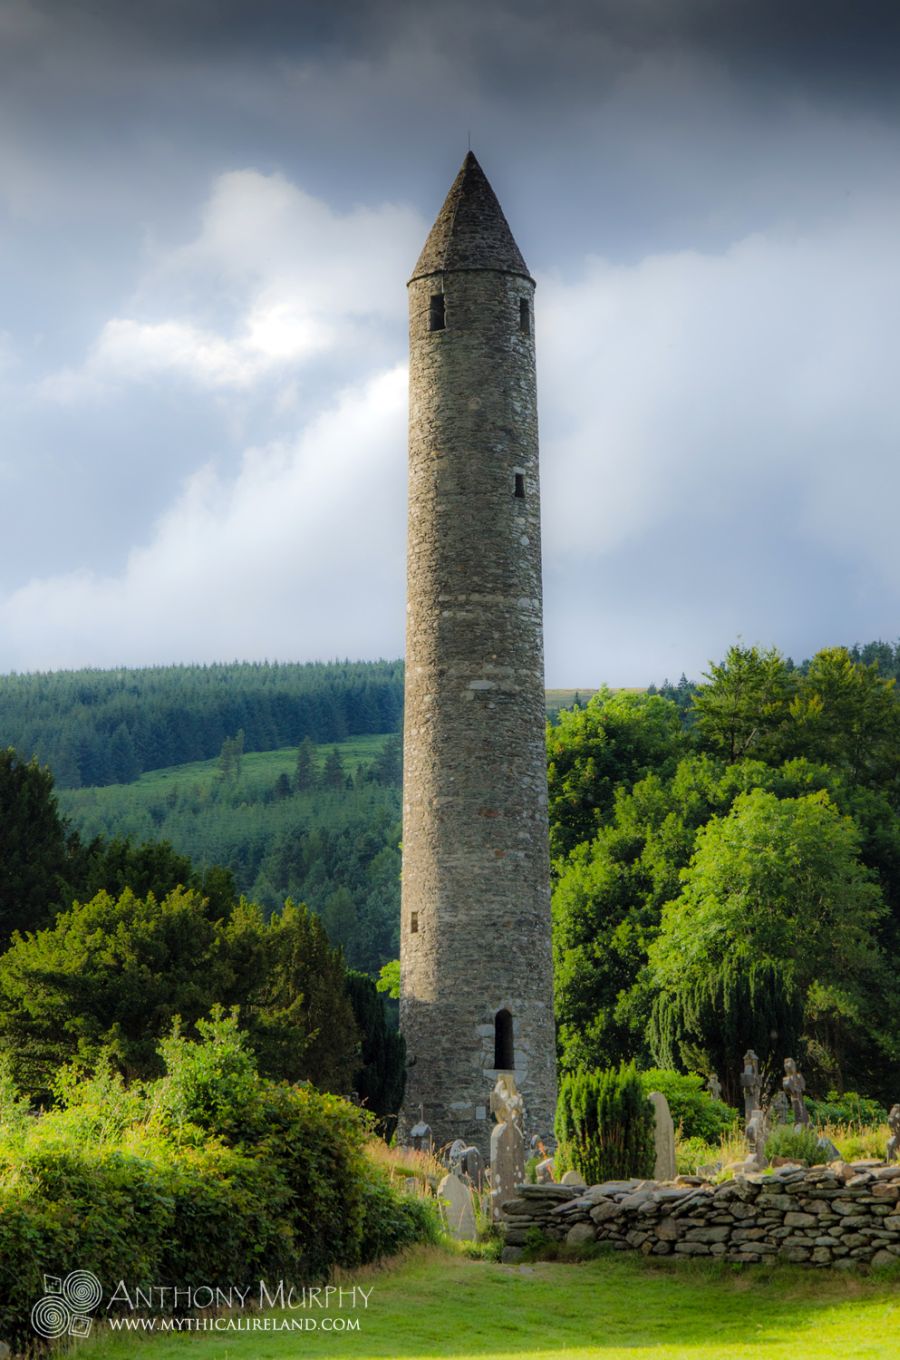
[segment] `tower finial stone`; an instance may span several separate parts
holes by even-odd
[[[423,248],[410,281],[427,275],[454,271],[489,270],[531,278],[528,269],[513,236],[498,200],[474,153],[469,149]]]

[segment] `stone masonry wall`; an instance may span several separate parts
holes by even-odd
[[[531,280],[514,273],[484,268],[435,273],[410,283],[410,389],[407,631],[405,716],[400,1018],[410,1062],[400,1137],[423,1113],[438,1146],[460,1137],[488,1155],[491,1124],[488,1098],[494,1085],[494,1018],[502,1008],[512,1013],[516,1081],[525,1101],[527,1131],[552,1136],[556,1089],[550,924],[537,413]],[[445,296],[446,329],[429,329],[430,299],[439,292]],[[520,327],[522,301],[528,304],[529,325]],[[516,496],[516,475],[523,479],[524,496]]]
[[[505,1203],[505,1260],[516,1261],[525,1245],[539,1237],[576,1244],[606,1242],[614,1250],[638,1250],[647,1255],[701,1256],[751,1263],[773,1258],[816,1266],[854,1268],[868,1264],[883,1265],[900,1260],[900,1164],[883,1165],[834,1163],[826,1167],[780,1169],[771,1174],[739,1175],[723,1184],[631,1181],[611,1182],[585,1189],[555,1184],[517,1186],[516,1198]]]

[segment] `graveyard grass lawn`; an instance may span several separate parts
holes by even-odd
[[[505,1360],[630,1360],[645,1352],[648,1360],[861,1360],[886,1360],[900,1335],[900,1272],[874,1273],[868,1277],[783,1266],[734,1267],[693,1261],[657,1263],[629,1255],[606,1256],[577,1264],[541,1262],[523,1266],[502,1266],[428,1249],[383,1269],[359,1272],[354,1281],[373,1289],[367,1310],[359,1310],[359,1332],[199,1333],[137,1340],[134,1334],[99,1337],[78,1347],[79,1360],[238,1360],[295,1360],[308,1355],[365,1360],[438,1360],[442,1357]]]

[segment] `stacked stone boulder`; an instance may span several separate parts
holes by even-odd
[[[838,1163],[812,1168],[786,1166],[769,1173],[740,1174],[717,1185],[687,1176],[668,1183],[636,1180],[609,1182],[584,1189],[556,1184],[518,1185],[515,1198],[504,1203],[505,1231],[504,1261],[516,1261],[526,1246],[536,1245],[543,1239],[581,1246],[598,1241],[617,1251],[637,1250],[647,1255],[720,1257],[733,1262],[755,1263],[772,1258],[810,1265],[851,1269],[869,1264],[880,1266],[900,1260],[900,1164]]]

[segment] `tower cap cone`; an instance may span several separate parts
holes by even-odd
[[[449,191],[417,262],[410,281],[432,274],[455,271],[488,270],[522,276],[530,280],[530,275],[495,194],[474,154],[469,151]]]

